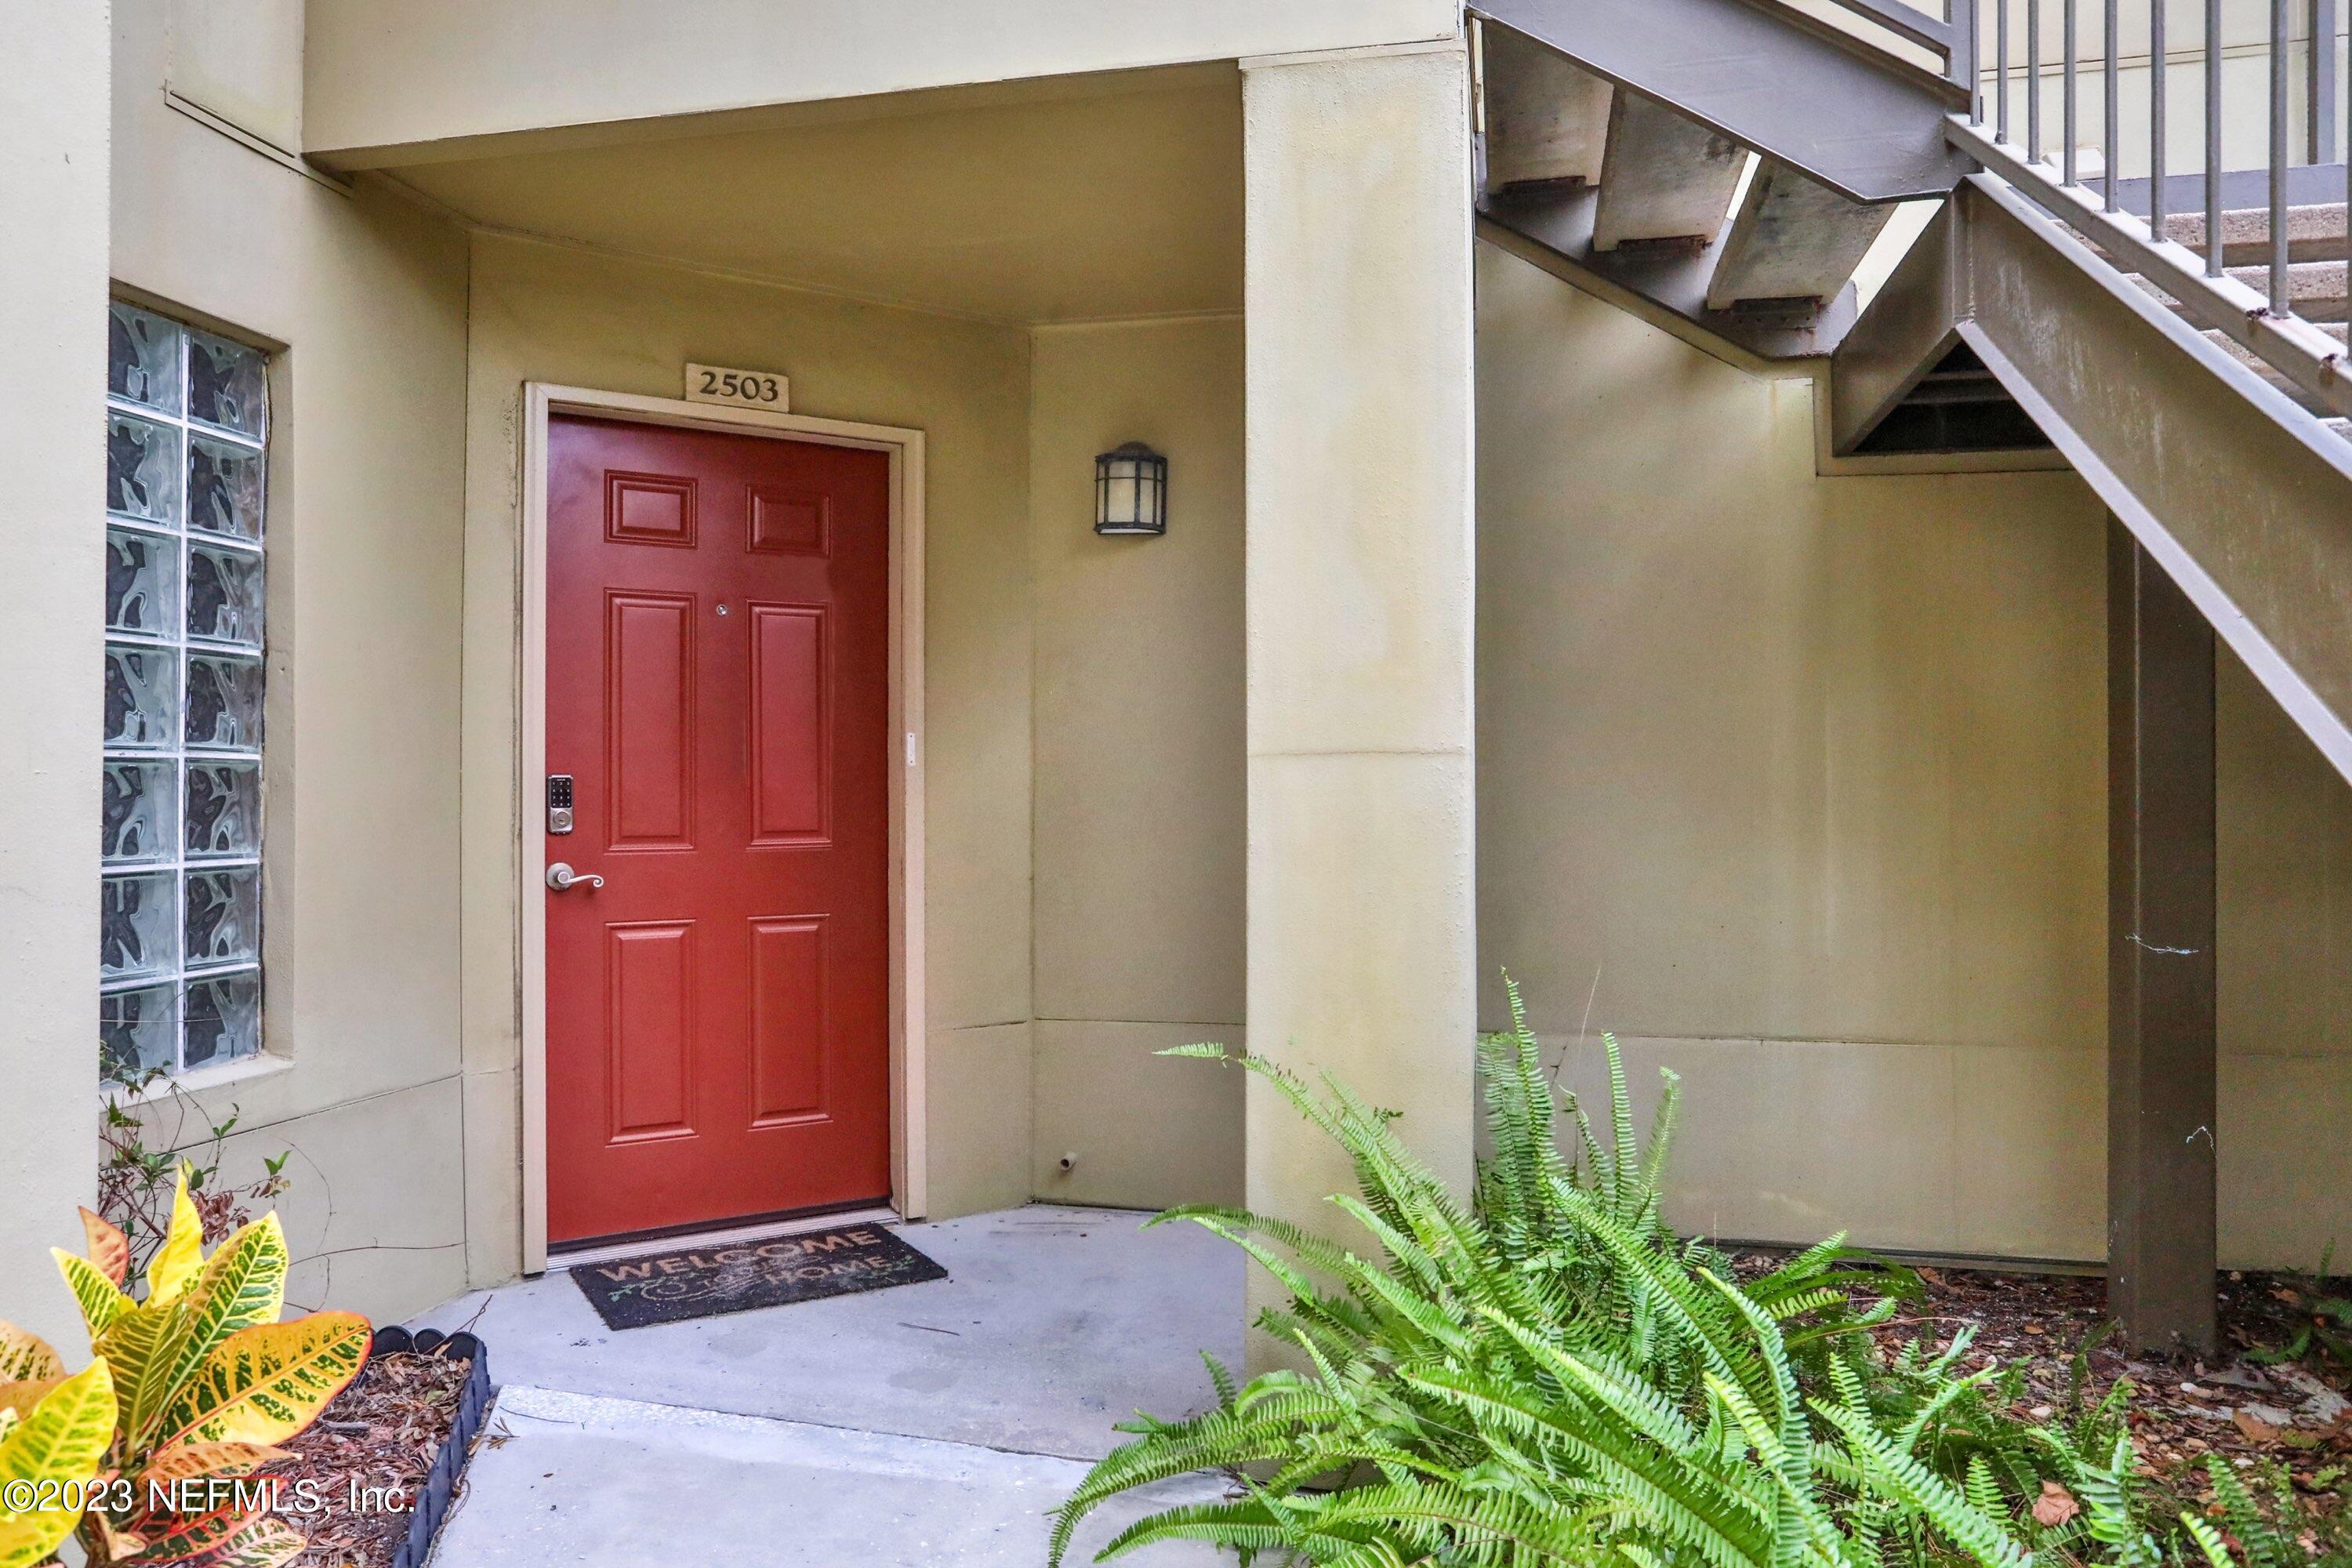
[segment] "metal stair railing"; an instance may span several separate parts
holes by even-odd
[[[1926,13],[1898,0],[1831,0],[1841,8],[1911,42],[1944,57],[1948,78],[1964,82],[1969,79],[1973,37],[1952,19]]]
[[[2203,29],[2192,51],[2202,65],[2201,172],[2191,180],[2203,209],[2203,254],[2170,237],[2169,143],[2168,71],[2174,52],[2169,0],[1953,0],[1941,47],[1951,79],[1970,89],[1969,108],[1950,117],[1951,142],[2163,292],[2200,325],[2224,334],[2314,398],[2342,414],[2352,415],[2352,367],[2344,342],[2296,312],[2292,296],[2291,205],[2343,199],[2352,212],[2352,177],[2323,192],[2310,178],[2352,143],[2352,126],[2338,123],[2352,95],[2339,91],[2335,47],[2337,0],[2268,0],[2266,160],[2259,170],[2225,170],[2222,3],[2201,0]],[[2131,211],[2118,171],[2126,153],[2117,76],[2124,22],[2142,20],[2149,37],[2147,212]],[[2250,174],[2267,208],[2267,257],[2253,271],[2267,286],[2259,289],[2225,265],[2225,214],[2232,186],[2243,188]],[[2093,3],[2101,5],[2098,169],[2084,178],[2080,14]],[[2294,161],[2293,25],[2298,5],[2308,20],[2302,163]],[[1906,31],[1880,14],[1901,8],[1897,0],[1834,0],[1837,4],[1931,47],[1936,35],[1923,28]],[[2047,77],[2058,77],[2060,155],[2053,162],[2045,134]],[[1994,29],[1989,107],[1976,58],[1988,8]],[[2047,25],[2054,12],[2063,38],[2055,55],[2047,48]],[[2022,9],[2022,49],[2013,47],[2013,12]],[[2021,117],[2013,101],[2020,85],[2024,102]]]

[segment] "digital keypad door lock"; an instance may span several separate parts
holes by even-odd
[[[566,774],[549,775],[547,785],[547,832],[551,835],[569,835],[574,831],[574,776]]]

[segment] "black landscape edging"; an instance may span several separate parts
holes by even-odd
[[[371,1355],[397,1352],[441,1353],[469,1360],[469,1373],[460,1394],[456,1419],[432,1467],[422,1495],[415,1499],[406,1539],[394,1554],[392,1568],[423,1568],[430,1553],[434,1539],[454,1500],[474,1436],[479,1428],[492,1394],[486,1345],[467,1331],[447,1335],[432,1329],[412,1331],[396,1326],[376,1330],[371,1347]]]

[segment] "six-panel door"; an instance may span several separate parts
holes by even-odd
[[[574,778],[574,832],[546,835],[546,859],[605,880],[547,892],[548,1233],[551,1243],[886,1197],[889,1191],[887,1090],[888,458],[879,451],[557,416],[549,426],[547,772]],[[530,831],[547,832],[544,800],[530,802]]]

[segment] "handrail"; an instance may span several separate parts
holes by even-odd
[[[1830,0],[1832,4],[1949,59],[1958,34],[1952,21],[1923,12],[1899,0]]]
[[[1970,88],[1969,109],[1952,117],[1949,139],[2053,216],[2094,238],[2111,258],[2123,258],[2207,329],[2218,330],[2324,404],[2352,416],[2352,362],[2344,344],[2295,311],[2289,213],[2291,186],[2309,201],[2308,179],[2352,142],[2335,54],[2337,0],[2300,0],[2310,25],[2305,42],[2304,160],[2293,163],[2293,0],[2268,0],[2265,157],[2258,172],[2225,169],[2221,0],[2103,0],[2099,67],[2102,136],[2095,150],[2083,145],[2078,0],[2021,0],[2025,26],[2021,50],[2013,50],[2011,0],[1993,0],[1992,114],[1988,121],[1977,46],[1987,0],[1954,0],[1953,79]],[[2168,164],[2172,144],[2168,68],[2177,54],[2195,57],[2202,76],[2201,175],[2194,177],[2204,211],[2202,256],[2171,238]],[[2148,24],[2146,215],[2124,211],[2119,168],[2125,158],[2116,57],[2128,5]],[[2225,265],[2224,195],[2243,174],[2261,181],[2268,218],[2268,255],[2253,268]],[[2053,161],[2044,142],[2045,15],[2056,8],[2064,35],[2060,61],[2063,148]],[[2179,49],[2168,31],[2175,2],[2203,11],[2192,49]],[[2011,101],[2013,78],[2025,93],[2023,144],[2014,141]],[[2100,166],[2095,191],[2083,178],[2083,154],[2094,150]],[[2339,195],[2352,212],[2352,159],[2347,159]]]

